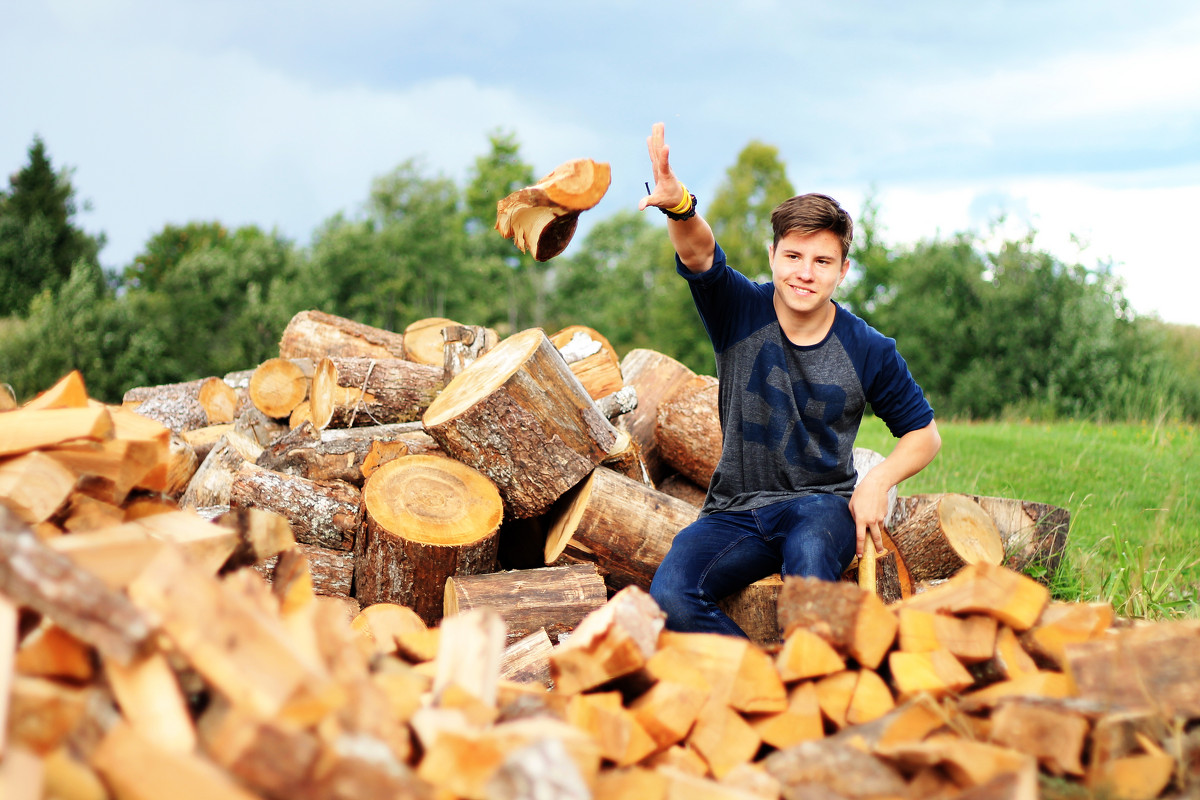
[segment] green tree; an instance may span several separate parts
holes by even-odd
[[[41,137],[35,137],[28,151],[29,162],[11,177],[8,191],[0,192],[0,315],[25,314],[34,298],[43,288],[55,289],[66,282],[76,262],[83,261],[94,267],[85,273],[91,280],[104,280],[98,266],[98,254],[103,245],[103,236],[93,238],[77,227],[73,220],[77,211],[70,170],[55,171]]]
[[[750,141],[739,154],[736,163],[727,170],[726,176],[704,215],[712,227],[731,266],[752,277],[768,273],[767,246],[772,242],[771,214],[775,207],[795,194],[776,147],[757,141]]]
[[[124,285],[129,288],[159,289],[165,278],[187,254],[226,243],[229,231],[220,223],[215,222],[191,222],[181,226],[168,224],[148,241],[142,251],[125,270],[122,277]]]

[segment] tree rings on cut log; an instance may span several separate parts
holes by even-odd
[[[415,421],[425,411],[442,386],[442,368],[395,358],[385,359],[329,357],[319,361],[313,376],[310,406],[312,423],[317,429],[377,425]]]
[[[891,537],[914,582],[949,578],[965,565],[978,563],[1001,564],[1004,558],[1004,548],[995,521],[972,499],[966,495],[946,494],[892,530]]]
[[[307,398],[313,369],[311,360],[273,358],[263,362],[255,370],[247,386],[252,404],[269,417],[275,419],[288,419],[296,407]]]
[[[363,606],[379,602],[391,602],[413,608],[429,626],[436,625],[443,615],[445,583],[450,576],[495,572],[503,507],[499,493],[487,477],[466,465],[440,456],[413,455],[386,462],[368,478],[362,491],[366,509],[366,524],[356,556],[356,597]]]
[[[599,467],[551,512],[552,521],[545,548],[546,564],[591,562],[596,564],[610,589],[616,592],[632,583],[647,591],[656,570],[669,549],[676,533],[697,518],[698,510],[693,506],[607,468]]]
[[[445,341],[442,330],[448,326],[459,326],[460,324],[451,319],[439,317],[432,317],[415,321],[406,327],[404,333],[405,359],[421,364],[442,366],[444,362],[444,349]]]
[[[539,515],[607,457],[617,438],[615,429],[600,412],[543,331],[535,328],[508,337],[452,380],[431,403],[423,418],[425,429],[448,455],[480,471],[495,484],[513,517],[526,518]]]

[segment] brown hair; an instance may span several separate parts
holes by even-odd
[[[772,213],[771,219],[774,235],[773,247],[777,247],[780,240],[793,231],[806,235],[825,230],[832,232],[841,240],[843,260],[847,257],[853,238],[853,221],[850,215],[833,199],[823,194],[811,193],[793,197],[780,204]]]

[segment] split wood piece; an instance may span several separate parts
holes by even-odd
[[[778,597],[783,585],[782,576],[775,574],[759,580],[718,602],[719,607],[755,643],[768,647],[778,645],[782,638],[779,626],[778,609]]]
[[[950,579],[902,601],[902,606],[928,611],[955,614],[982,614],[992,617],[1019,632],[1034,626],[1049,601],[1049,590],[1035,580],[1002,566],[980,562],[965,567]]]
[[[75,488],[78,479],[75,473],[41,451],[33,451],[0,463],[0,501],[22,521],[31,525],[43,522],[64,506]]]
[[[686,502],[698,509],[702,508],[706,498],[707,490],[679,473],[671,473],[657,482],[657,488],[664,493]]]
[[[67,557],[51,549],[41,542],[7,510],[0,506],[0,576],[0,594],[19,605],[48,617],[77,638],[97,648],[100,654],[125,664],[140,654],[149,646],[152,630],[145,616],[123,595],[105,586],[99,578],[79,567]]]
[[[651,478],[657,484],[673,470],[663,461],[655,435],[659,404],[679,387],[686,383],[696,375],[691,369],[667,355],[650,349],[638,348],[628,352],[619,365],[626,385],[635,387],[638,398],[638,407],[622,417],[620,425],[630,432],[639,444]]]
[[[257,796],[242,788],[232,776],[198,754],[174,752],[141,735],[128,723],[120,722],[107,733],[91,756],[91,763],[122,800],[150,800],[167,797],[189,800],[218,797],[234,800],[253,800]]]
[[[686,741],[688,746],[703,757],[713,776],[719,780],[723,778],[735,767],[752,761],[761,744],[761,740],[753,727],[735,711],[711,697],[703,706]]]
[[[309,400],[304,400],[295,408],[289,417],[287,423],[289,429],[294,429],[305,422],[312,422],[311,404]]]
[[[993,657],[993,663],[1000,675],[1009,680],[1015,679],[1038,672],[1038,665],[1024,648],[1015,632],[1007,626],[1001,625],[998,630]]]
[[[19,641],[18,632],[19,619],[17,606],[7,598],[6,593],[0,593],[0,720],[5,720],[5,724],[0,725],[0,760],[5,759],[10,701],[15,672],[15,653]],[[2,537],[8,534],[0,533]]]
[[[694,749],[681,745],[674,745],[645,759],[643,765],[663,774],[684,776],[710,781],[708,764]]]
[[[407,325],[404,331],[404,358],[414,363],[442,368],[444,364],[444,352],[445,340],[443,331],[447,326],[461,327],[460,323],[448,318],[440,317],[430,317],[417,320]]]
[[[787,637],[775,658],[775,664],[783,681],[790,682],[813,678],[820,678],[844,670],[846,666],[843,659],[826,640],[804,627],[796,627]]]
[[[923,741],[907,743],[876,751],[897,763],[911,768],[936,765],[942,767],[961,788],[979,787],[1004,775],[1025,775],[1036,781],[1037,764],[1035,759],[1008,748],[963,739],[951,734],[936,734]],[[1017,797],[1036,797],[1036,793]]]
[[[92,496],[117,505],[123,504],[133,489],[146,483],[151,474],[172,458],[167,438],[155,440],[118,438],[103,442],[89,442],[47,449],[40,451],[72,472],[79,480],[81,489]]]
[[[392,603],[377,603],[364,607],[353,620],[350,627],[369,641],[375,651],[381,655],[390,655],[397,651],[397,637],[406,633],[427,629],[425,623],[412,609]]]
[[[650,479],[644,462],[641,457],[640,450],[630,434],[626,431],[616,428],[617,439],[615,444],[600,465],[624,475],[649,487],[653,488],[653,483]]]
[[[567,561],[582,561],[595,563],[609,588],[616,591],[632,584],[647,590],[678,531],[696,519],[697,511],[694,507],[604,467],[598,467],[549,512],[550,526],[545,545],[545,560],[548,565]]]
[[[445,325],[441,330],[443,341],[443,384],[448,383],[482,355],[499,343],[499,336],[494,330],[480,326],[455,325]]]
[[[635,586],[630,586],[615,594],[609,602],[586,617],[566,641],[557,647],[551,658],[551,673],[558,691],[568,695],[590,689],[641,669],[653,655],[665,623],[665,615],[648,593]]]
[[[571,369],[591,397],[598,401],[621,390],[624,384],[616,351],[605,337],[592,328],[580,325],[571,325],[549,336],[552,343],[560,350]]]
[[[404,346],[402,334],[370,326],[341,317],[315,310],[307,310],[295,314],[285,328],[279,346],[279,356],[285,359],[304,358],[316,361],[329,356],[380,358],[404,358]]]
[[[981,615],[970,615],[963,618],[903,607],[898,613],[899,627],[899,649],[908,652],[929,652],[946,649],[966,665],[988,660],[995,655],[998,625],[995,619]]]
[[[104,665],[106,677],[124,718],[136,732],[163,749],[172,753],[189,754],[196,748],[197,736],[182,690],[165,654],[161,652],[152,652],[124,666],[106,659]]]
[[[924,691],[936,697],[964,690],[973,685],[974,679],[957,658],[946,649],[926,652],[915,652],[893,651],[888,658],[888,664],[893,682],[900,697],[906,699]]]
[[[895,698],[882,677],[873,670],[865,669],[858,671],[858,678],[846,712],[847,725],[854,726],[864,724],[883,717],[895,708]]]
[[[896,617],[875,594],[861,590],[855,585],[843,582],[829,582],[818,579],[789,576],[784,579],[778,602],[780,626],[786,638],[796,628],[806,628],[828,641],[838,652],[853,657],[860,665],[873,669],[877,668],[895,639],[898,623]]]
[[[230,486],[229,505],[235,508],[256,508],[276,513],[289,522],[296,542],[336,550],[350,551],[354,549],[356,538],[362,526],[363,512],[362,496],[356,488],[340,481],[314,481],[255,467],[250,469],[243,469],[236,474]]]
[[[141,525],[129,524],[98,531],[87,532],[57,537],[46,542],[50,548],[64,555],[81,568],[94,576],[110,589],[118,590],[123,588],[136,578],[166,545],[163,541],[150,537]]]
[[[662,458],[667,464],[699,485],[708,486],[720,459],[722,448],[722,434],[718,411],[718,380],[713,376],[701,375],[693,378],[659,403],[654,434]]]
[[[452,576],[447,579],[445,589],[444,615],[448,617],[478,608],[492,608],[500,613],[506,623],[507,639],[509,645],[540,629],[544,629],[553,642],[557,642],[560,635],[572,631],[588,614],[604,605],[608,598],[606,586],[593,563],[524,570],[513,570],[486,574]]]
[[[13,410],[18,407],[13,391],[10,385],[5,383],[0,383],[0,412]]]
[[[499,493],[486,476],[462,463],[437,456],[414,454],[385,463],[364,484],[366,523],[360,535],[362,543],[356,550],[356,595],[361,603],[393,602],[413,608],[428,625],[435,625],[443,616],[446,580],[451,576],[495,572],[503,507]]]
[[[261,470],[246,458],[246,438],[236,433],[224,435],[196,470],[181,497],[179,503],[182,508],[230,506],[230,491],[235,480],[242,471]]]
[[[629,708],[642,728],[648,733],[658,749],[664,749],[684,740],[690,731],[709,693],[708,689],[664,678],[657,681],[645,692],[629,704]]]
[[[1064,668],[1067,646],[1073,643],[1087,641],[1101,637],[1110,629],[1114,621],[1114,609],[1108,602],[1080,603],[1051,602],[1044,610],[1036,625],[1021,635],[1021,645],[1042,666],[1060,670]]]
[[[8,703],[6,758],[19,748],[28,748],[36,753],[48,753],[67,744],[85,724],[90,724],[94,715],[101,718],[94,720],[102,725],[109,724],[109,717],[116,717],[115,712],[109,715],[103,710],[105,702],[112,703],[94,686],[75,686],[62,682],[16,675],[11,682]]]
[[[278,715],[301,687],[315,692],[330,681],[321,664],[313,662],[290,637],[281,619],[248,600],[232,586],[215,578],[187,562],[177,550],[167,549],[127,589],[135,604],[161,621],[161,628],[188,663],[233,704],[263,718]]]
[[[970,692],[959,700],[959,709],[968,713],[993,708],[1001,702],[1013,698],[1039,698],[1060,699],[1077,696],[1076,690],[1069,676],[1059,672],[1039,671],[1014,679],[998,682]]]
[[[1114,798],[1114,800],[1151,800],[1160,796],[1170,783],[1177,769],[1177,760],[1166,752],[1156,752],[1127,756],[1097,765],[1089,765],[1084,785],[1097,796]]]
[[[545,630],[539,629],[505,648],[500,665],[500,676],[503,680],[526,684],[538,684],[547,688],[552,685],[550,670],[550,658],[554,646]]]
[[[572,762],[564,745],[555,739],[543,738],[521,747],[506,756],[500,766],[487,782],[485,789],[488,800],[520,800],[537,797],[554,798],[558,800],[593,800],[593,794],[588,784]]]
[[[771,791],[751,790],[731,782],[729,775],[724,781],[717,781],[702,774],[696,775],[684,771],[676,764],[656,766],[652,769],[644,761],[644,765],[621,769],[610,769],[600,773],[594,794],[594,800],[623,800],[628,797],[644,800],[760,800],[782,796],[777,787]],[[686,757],[700,758],[681,748],[674,748]],[[729,774],[734,775],[739,771],[736,766]],[[699,768],[706,769],[702,761]]]
[[[646,668],[652,677],[680,681],[708,687],[710,698],[744,713],[765,713],[782,711],[787,705],[787,693],[773,660],[762,649],[745,639],[714,634],[696,633],[682,633],[669,631],[660,636],[659,649]],[[703,682],[697,684],[693,677],[697,673]]]
[[[25,453],[33,450],[67,444],[82,440],[98,442],[114,438],[114,423],[106,407],[90,405],[84,408],[16,410],[0,414],[0,457]]]
[[[914,580],[919,581],[941,580],[953,575],[966,565],[977,563],[1000,564],[1004,558],[1003,544],[993,520],[976,502],[965,495],[947,494],[890,531],[891,537]]]
[[[804,797],[806,792],[822,792],[811,796],[824,797],[875,798],[894,798],[909,797],[908,785],[902,772],[883,759],[864,752],[853,744],[833,737],[820,740],[804,742],[769,755],[763,762],[765,770],[782,784],[785,797]]]
[[[46,792],[45,764],[36,752],[22,744],[18,744],[10,749],[4,759],[0,761],[0,795],[7,800],[40,800],[45,797],[54,796]]]
[[[330,427],[343,428],[409,422],[419,419],[442,388],[442,370],[438,367],[395,358],[385,359],[328,357],[318,362],[313,377],[310,406],[314,427],[320,430]]]
[[[1168,741],[1173,735],[1171,721],[1151,711],[1105,714],[1095,721],[1090,737],[1089,762],[1096,765],[1146,751],[1145,742],[1159,743]]]
[[[40,625],[24,637],[16,654],[15,668],[18,674],[83,684],[91,680],[95,672],[93,665],[93,652],[89,645],[81,641],[59,626],[44,619]]]
[[[349,597],[353,589],[355,558],[353,552],[342,550],[334,550],[318,546],[298,543],[294,547],[307,563],[311,576],[311,591],[320,596],[327,597]],[[273,582],[276,567],[279,562],[279,556],[272,556],[255,565],[254,569],[268,581]]]
[[[82,375],[78,370],[72,370],[48,389],[40,393],[22,406],[27,409],[81,408],[87,406],[89,398]]]
[[[537,261],[546,261],[558,255],[566,248],[574,234],[580,213],[595,206],[605,194],[611,182],[610,164],[582,158],[563,163],[533,185],[509,194],[498,202],[495,228],[505,239],[511,239],[521,252],[527,252]]]
[[[886,548],[888,539],[885,539],[885,550],[882,554],[875,552],[873,541],[869,535],[864,545],[864,558],[853,562],[847,569],[842,578],[876,594],[884,603],[889,605],[911,595],[912,591],[911,577],[906,588],[904,580],[907,576],[907,570],[894,547]],[[868,574],[867,564],[874,575]]]
[[[1100,639],[1065,646],[1065,666],[1081,697],[1113,710],[1134,711],[1155,710],[1170,717],[1200,718],[1200,622],[1193,620],[1159,622],[1154,625],[1124,629]]]
[[[423,418],[425,429],[448,455],[480,471],[495,484],[511,514],[521,519],[539,515],[602,462],[616,442],[616,433],[570,371],[559,352],[540,329],[530,329],[507,338],[452,381],[430,405]]]
[[[314,369],[314,361],[310,359],[293,359],[273,358],[265,361],[255,369],[248,386],[249,397],[253,405],[269,417],[276,419],[287,419],[298,405],[307,399]],[[229,421],[233,419],[231,413]]]
[[[286,518],[272,511],[255,508],[232,508],[213,519],[216,525],[234,532],[236,541],[235,548],[221,568],[225,571],[259,563],[296,545],[291,525]]]
[[[442,620],[432,692],[435,706],[446,706],[446,696],[452,687],[465,692],[489,709],[496,709],[500,664],[505,646],[505,629],[503,620],[495,609],[483,607],[470,610]]]
[[[624,707],[621,693],[616,691],[574,695],[568,703],[565,720],[591,736],[596,742],[602,757],[621,767],[635,764],[658,749],[656,742],[643,727],[635,714]]]
[[[783,711],[767,714],[751,715],[748,721],[764,743],[782,750],[805,741],[820,739],[824,736],[824,725],[816,687],[811,681],[796,683],[788,692],[788,705]]]
[[[438,447],[421,428],[421,422],[413,422],[317,431],[309,421],[291,430],[264,449],[256,461],[256,465],[279,472],[319,481],[339,480],[361,487],[365,479],[363,470],[372,451],[394,445],[392,457],[411,454],[423,454],[436,451]]]
[[[851,669],[829,675],[814,682],[818,704],[825,718],[838,730],[846,728],[849,723],[847,716],[859,676],[858,670]]]
[[[991,716],[991,740],[995,743],[1035,757],[1044,769],[1054,775],[1070,775],[1082,777],[1084,773],[1082,758],[1090,727],[1089,721],[1081,714],[1059,707],[1053,707],[1017,700],[1011,700],[1000,704]]]

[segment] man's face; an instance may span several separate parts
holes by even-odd
[[[824,311],[834,292],[849,270],[849,260],[842,257],[840,237],[830,231],[823,230],[808,234],[792,232],[784,236],[777,245],[768,248],[775,291],[777,313],[805,317]]]

